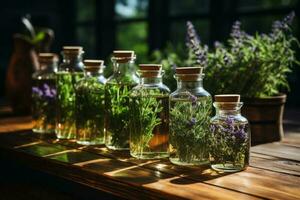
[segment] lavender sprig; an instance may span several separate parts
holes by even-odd
[[[186,44],[187,48],[191,50],[196,58],[195,63],[198,65],[205,67],[207,66],[207,60],[208,46],[206,45],[203,47],[201,47],[201,42],[199,37],[195,29],[193,24],[189,21],[187,21],[187,27]]]

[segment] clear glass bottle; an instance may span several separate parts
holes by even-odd
[[[55,77],[55,73],[57,70],[57,66],[58,58],[56,54],[48,53],[39,53],[39,69],[34,73],[32,77],[33,81],[32,90],[32,115],[34,123],[33,132],[41,133],[45,134],[46,133],[54,133],[55,129],[55,118],[56,118],[55,114],[56,94]]]
[[[181,68],[176,68],[177,90],[170,95],[170,156],[170,160],[173,164],[182,165],[194,165],[209,164],[209,152],[208,148],[209,136],[209,121],[211,116],[212,106],[212,100],[211,96],[203,87],[202,82],[203,76],[201,67],[179,67]]]
[[[101,60],[85,60],[84,63],[85,67],[84,68],[85,73],[83,79],[79,80],[76,86],[76,131],[76,142],[83,145],[89,145],[104,144],[104,85],[106,81],[105,77],[103,76],[104,62]]]
[[[130,95],[130,155],[139,159],[155,159],[167,157],[169,156],[168,149],[169,125],[169,95],[170,91],[168,87],[162,83],[162,77],[163,73],[162,69],[162,65],[148,64],[141,64],[138,73],[140,77],[140,84],[133,88]]]
[[[112,60],[114,67],[114,72],[112,76],[108,78],[105,87],[105,142],[106,146],[110,149],[117,150],[129,150],[129,117],[130,113],[129,108],[129,93],[132,88],[138,84],[139,80],[136,75],[136,71],[135,67],[134,62],[136,58],[134,51],[114,51],[113,54]]]
[[[76,122],[75,109],[75,85],[77,81],[83,77],[83,69],[84,65],[82,61],[83,52],[82,47],[72,46],[65,46],[62,53],[63,57],[63,63],[60,64],[56,77],[57,93],[57,104],[56,108],[57,114],[56,128],[55,132],[58,139],[75,139],[76,135],[76,127],[75,120]]]
[[[210,121],[211,142],[210,143],[210,157],[211,167],[217,171],[228,172],[234,172],[244,170],[249,165],[250,139],[251,141],[250,133],[250,129],[249,124],[246,118],[241,115],[241,108],[243,104],[240,100],[240,95],[215,95],[215,103],[213,104],[216,109],[216,114]]]

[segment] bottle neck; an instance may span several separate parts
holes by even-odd
[[[141,77],[140,79],[140,83],[144,85],[151,84],[157,85],[162,84],[162,77]]]
[[[57,72],[55,71],[57,71],[57,66],[58,68],[57,62],[52,62],[54,63],[40,63],[39,71]]]
[[[241,110],[243,103],[241,102],[215,102],[213,104],[216,109],[216,115],[221,116],[226,116],[241,115]]]
[[[123,63],[119,63],[115,61],[113,64],[114,64],[114,73],[119,75],[128,74],[133,74],[135,73],[134,62],[135,61],[131,60],[130,61]]]
[[[234,116],[232,115],[236,116],[241,115],[241,109],[228,110],[222,109],[217,108],[216,111],[216,115],[221,116]]]
[[[192,90],[196,88],[203,88],[203,83],[202,79],[193,81],[189,81],[178,79],[177,80],[177,89],[181,89]]]
[[[100,71],[85,71],[84,73],[85,77],[96,77],[103,76],[103,70],[98,70]]]
[[[63,54],[63,62],[66,63],[72,64],[77,63],[83,62],[82,61],[82,54],[71,55],[67,54]]]

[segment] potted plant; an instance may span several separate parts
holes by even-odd
[[[229,39],[223,44],[219,42],[215,42],[215,48],[209,52],[207,46],[201,44],[199,39],[193,26],[189,21],[187,24],[187,39],[188,57],[181,62],[191,65],[201,65],[205,67],[205,79],[206,87],[211,94],[218,94],[235,93],[240,94],[245,105],[242,113],[247,117],[251,124],[252,138],[252,144],[256,144],[280,140],[283,136],[282,119],[286,95],[281,92],[289,89],[287,78],[287,74],[292,72],[292,68],[295,64],[299,64],[295,56],[295,52],[292,48],[294,44],[298,44],[297,40],[291,33],[290,27],[294,17],[293,12],[281,21],[274,21],[270,34],[260,34],[250,35],[241,30],[241,22],[234,22]],[[178,60],[168,57],[161,62],[175,61]]]

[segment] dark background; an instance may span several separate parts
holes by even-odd
[[[21,30],[20,17],[30,13],[34,26],[49,27],[55,31],[55,41],[52,47],[52,52],[59,53],[63,45],[82,45],[86,51],[85,58],[108,59],[114,49],[134,49],[138,56],[137,63],[141,62],[155,49],[162,49],[169,40],[172,44],[184,43],[186,30],[185,25],[186,21],[190,20],[194,23],[202,41],[211,46],[216,40],[223,41],[228,37],[232,23],[236,20],[240,20],[243,28],[249,33],[262,32],[270,32],[272,21],[280,19],[293,10],[297,13],[293,26],[294,34],[300,39],[300,0],[42,0],[10,0],[1,2],[0,13],[1,18],[0,45],[0,98],[4,100],[4,83],[6,71],[11,53],[13,49],[12,42],[12,34]],[[300,85],[300,66],[297,67],[289,77],[291,88],[288,99],[288,106],[300,106]]]

